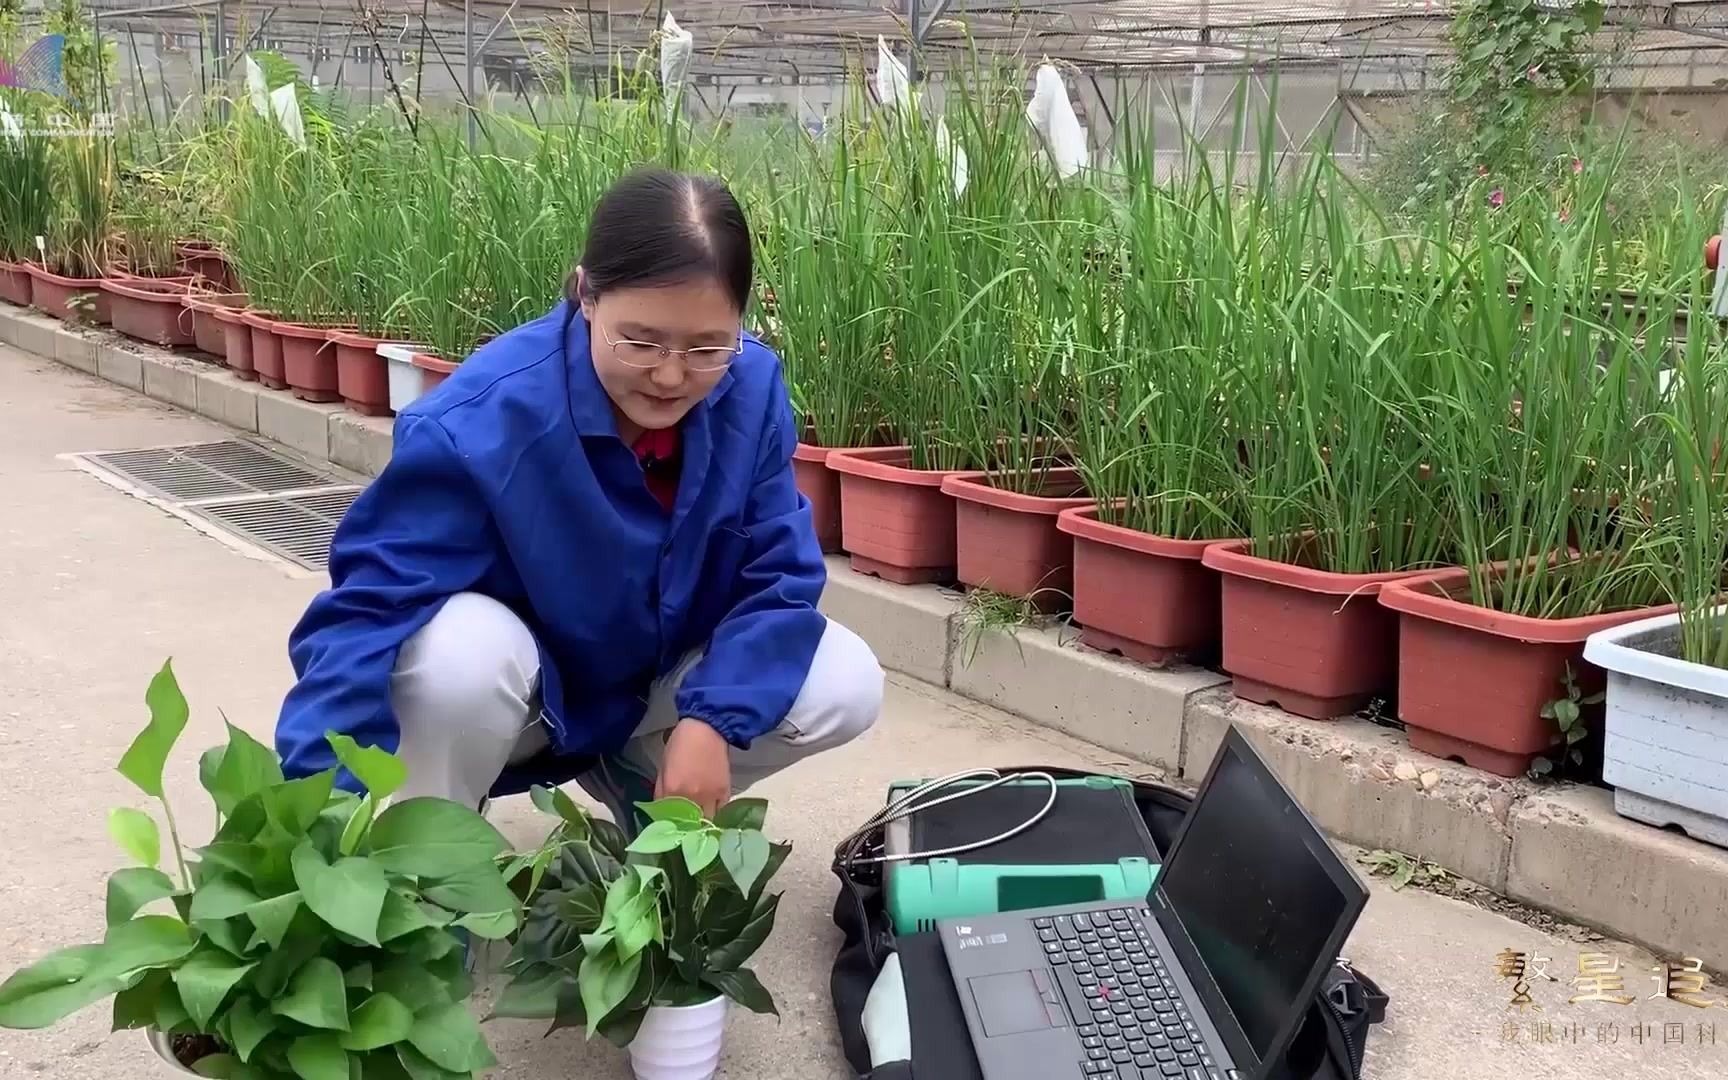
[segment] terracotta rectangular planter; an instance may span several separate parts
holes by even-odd
[[[792,465],[796,486],[810,504],[815,530],[823,553],[839,553],[843,551],[840,475],[828,467],[828,457],[836,449],[799,442],[795,449]]]
[[[215,307],[209,313],[221,328],[224,336],[223,358],[230,371],[244,381],[255,381],[257,377],[252,356],[251,328],[245,321],[245,311],[237,307]]]
[[[186,307],[191,317],[194,345],[203,352],[219,358],[226,358],[228,332],[225,326],[216,316],[217,309],[235,308],[245,305],[245,294],[233,293],[189,293],[186,300]]]
[[[842,547],[850,554],[853,570],[905,585],[952,580],[956,563],[956,530],[954,500],[942,491],[942,482],[955,471],[910,469],[911,451],[906,446],[830,451],[827,465],[841,476]]]
[[[391,415],[389,395],[387,362],[376,351],[378,345],[390,339],[375,338],[355,331],[338,330],[330,333],[330,341],[334,345],[338,394],[350,410],[364,415],[381,416]]]
[[[1356,574],[1333,573],[1249,555],[1251,540],[1213,544],[1202,554],[1202,563],[1220,572],[1222,666],[1233,678],[1236,696],[1320,720],[1356,712],[1376,696],[1392,692],[1397,682],[1397,628],[1395,615],[1377,602],[1383,584],[1426,573],[1421,571]]]
[[[110,320],[108,294],[101,289],[101,278],[72,278],[56,274],[37,264],[27,264],[27,272],[32,278],[32,304],[49,316],[63,320],[75,318],[74,300],[81,295],[93,293],[93,307],[90,314],[91,321],[106,326]]]
[[[21,306],[29,306],[32,302],[32,278],[25,263],[0,260],[0,298]]]
[[[194,343],[192,319],[185,306],[186,284],[134,277],[120,279],[105,279],[101,287],[108,294],[111,323],[116,331],[141,342],[165,347],[188,346]]]
[[[1095,649],[1115,653],[1152,666],[1162,666],[1179,657],[1208,658],[1217,654],[1221,633],[1221,587],[1219,573],[1202,562],[1205,550],[1221,540],[1178,540],[1099,521],[1095,505],[1062,511],[1057,527],[1073,538],[1073,620],[1081,626],[1081,642]]]
[[[247,311],[241,317],[250,330],[251,356],[257,379],[268,388],[280,390],[287,389],[286,375],[281,338],[276,333],[277,321],[267,313]]]
[[[1021,493],[996,485],[984,471],[951,474],[942,483],[941,490],[955,499],[956,578],[965,585],[1032,600],[1044,612],[1058,612],[1070,606],[1073,587],[1073,541],[1058,528],[1058,515],[1065,510],[1090,506],[1094,501],[1084,494],[1084,484],[1075,468],[1049,469],[1038,493]]]
[[[1411,746],[1436,756],[1459,760],[1490,773],[1513,778],[1526,772],[1534,758],[1549,750],[1559,733],[1553,721],[1540,715],[1544,706],[1566,696],[1563,679],[1569,666],[1583,698],[1603,691],[1606,674],[1584,660],[1584,643],[1591,633],[1675,610],[1669,606],[1566,619],[1543,619],[1505,613],[1468,603],[1469,576],[1463,568],[1414,577],[1381,590],[1380,605],[1398,615],[1399,672],[1398,715],[1405,722]],[[1600,716],[1600,706],[1584,706],[1586,717]],[[1600,723],[1586,719],[1587,728],[1599,731]]]
[[[416,352],[412,355],[412,364],[423,372],[423,392],[429,392],[437,388],[457,369],[459,362],[449,361],[430,353]]]
[[[228,292],[235,291],[237,279],[221,250],[211,245],[195,241],[188,241],[175,244],[176,253],[181,267],[187,275],[197,280],[202,287],[217,292]]]
[[[275,332],[281,344],[284,379],[295,396],[305,400],[322,403],[340,401],[335,343],[331,340],[331,333],[348,327],[313,326],[279,320],[275,325]]]

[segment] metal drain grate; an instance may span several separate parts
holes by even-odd
[[[324,569],[327,565],[331,538],[343,515],[361,492],[357,487],[336,490],[262,498],[227,500],[186,506],[188,510],[221,526],[278,555],[310,569]]]
[[[334,478],[309,470],[247,441],[229,440],[214,442],[80,455],[83,459],[157,495],[177,502],[228,496],[265,494],[335,486],[338,482]]]

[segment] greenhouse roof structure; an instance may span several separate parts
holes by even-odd
[[[304,55],[314,48],[331,57],[368,50],[433,53],[437,61],[458,68],[467,54],[491,71],[560,52],[592,63],[651,49],[662,15],[669,10],[696,38],[695,75],[718,79],[823,80],[845,71],[849,62],[871,61],[878,35],[900,50],[916,39],[922,68],[937,72],[960,63],[970,50],[1064,63],[1088,70],[1305,63],[1421,62],[1444,54],[1453,4],[1439,0],[887,0],[504,0],[87,0],[107,33],[171,35],[178,46],[215,54],[215,23],[226,25],[230,52],[261,46]],[[1614,0],[1595,45],[1598,51],[1637,56],[1728,48],[1728,0]]]

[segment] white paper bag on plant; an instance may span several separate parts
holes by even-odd
[[[878,97],[884,105],[906,110],[917,108],[921,100],[912,89],[909,70],[887,47],[884,36],[878,35],[878,65],[875,75],[875,85]],[[969,178],[968,159],[963,149],[952,139],[944,119],[938,117],[935,135],[938,152],[951,164],[956,197],[964,193]]]
[[[692,33],[680,27],[672,13],[668,11],[664,16],[660,56],[660,71],[666,105],[669,110],[681,99],[686,78],[694,50]]]
[[[0,131],[7,137],[16,141],[22,140],[24,132],[21,124],[17,117],[3,107],[0,107]]]
[[[1085,136],[1059,72],[1052,64],[1040,65],[1036,75],[1035,91],[1026,109],[1027,117],[1040,135],[1046,150],[1059,176],[1067,179],[1088,166],[1088,150]]]
[[[283,130],[297,146],[305,146],[305,141],[295,82],[289,82],[269,93],[271,106]]]
[[[255,112],[262,116],[270,115],[271,109],[266,75],[261,66],[248,54],[244,59],[245,76],[250,101]]]
[[[938,152],[949,161],[951,166],[956,197],[962,195],[967,186],[969,178],[969,167],[967,155],[962,147],[952,139],[944,119],[939,117],[936,130],[936,141]]]

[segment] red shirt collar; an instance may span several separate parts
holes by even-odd
[[[664,428],[666,429],[645,430],[632,446],[634,453],[644,465],[669,462],[677,458],[681,445],[681,439],[677,427]]]

